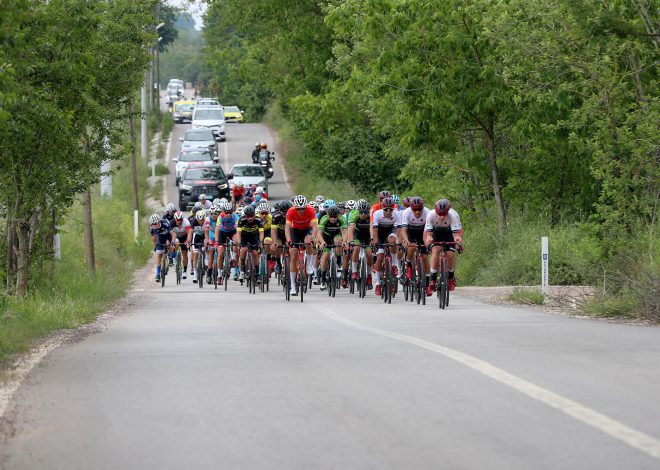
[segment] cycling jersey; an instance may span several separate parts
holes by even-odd
[[[161,219],[163,219],[167,220],[171,227],[173,225],[174,221],[174,211],[172,212],[168,211],[164,211],[161,217]]]
[[[264,219],[263,216],[259,215],[256,217],[259,218],[263,223],[263,228],[266,233],[266,236],[270,236],[270,231],[272,224],[273,219],[272,214],[269,213]]]
[[[368,216],[364,219],[360,218],[360,213],[356,210],[352,210],[349,219],[349,224],[354,225],[354,238],[353,242],[355,243],[359,242],[359,243],[364,245],[368,244],[371,238],[371,234],[370,230],[371,224],[370,218]]]
[[[203,204],[201,201],[198,201],[200,205],[201,205],[203,209],[208,210],[212,207],[212,203],[210,201],[206,200]]]
[[[401,213],[398,211],[393,211],[390,216],[385,215],[385,213],[382,209],[378,209],[373,215],[373,225],[379,232],[381,231],[385,232],[386,231],[392,232],[401,225]]]
[[[171,229],[169,222],[164,218],[160,220],[160,226],[157,228],[150,228],[150,232],[152,236],[156,234],[156,249],[162,249],[162,246],[166,245],[168,241],[171,241],[171,237],[170,233]]]
[[[190,223],[188,219],[184,218],[180,226],[174,221],[171,228],[174,232],[176,236],[180,241],[184,240],[187,236],[188,232],[190,229]]]
[[[255,217],[249,220],[246,216],[239,219],[237,227],[237,231],[242,233],[244,235],[242,236],[256,234],[259,232],[263,232],[263,223],[260,218]]]
[[[312,221],[316,220],[316,215],[314,210],[311,206],[307,206],[303,212],[299,213],[297,209],[293,207],[289,209],[286,216],[286,220],[290,223],[292,228],[296,229],[305,230],[311,228]]]
[[[272,225],[276,226],[279,232],[279,230],[285,231],[286,221],[286,215],[281,212],[275,212],[272,216]]]
[[[339,215],[335,221],[330,220],[329,216],[326,215],[320,220],[318,229],[322,235],[326,243],[332,244],[335,237],[341,236],[342,231],[347,228],[347,223],[345,218],[343,215]]]
[[[219,219],[212,219],[214,218],[210,216],[206,219],[208,220],[209,236],[211,242],[215,242],[215,230],[217,223]]]
[[[239,218],[237,214],[233,213],[229,214],[221,213],[217,221],[220,223],[220,232],[231,232],[236,230],[237,225]]]
[[[401,220],[401,227],[407,227],[408,231],[415,230],[424,230],[429,212],[430,212],[428,208],[424,207],[419,216],[415,215],[415,212],[413,212],[412,208],[405,209],[402,213]]]
[[[195,217],[191,217],[189,220],[190,229],[193,233],[192,242],[196,245],[200,245],[203,243],[205,236],[205,231],[209,226],[208,220],[206,217],[202,222],[198,221]]]
[[[377,211],[381,209],[381,204],[382,203],[378,202],[374,204],[373,204],[370,211],[370,215],[372,218],[375,213]]]
[[[456,210],[450,209],[448,215],[441,217],[434,211],[429,211],[426,221],[425,230],[429,232],[444,231],[459,232],[462,228],[460,218]]]

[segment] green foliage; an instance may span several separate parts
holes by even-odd
[[[181,79],[185,82],[195,83],[199,82],[203,67],[201,52],[204,42],[201,32],[191,28],[179,26],[177,22],[177,38],[168,46],[166,51],[160,54],[160,66],[161,88],[165,89],[169,80],[173,78]],[[182,14],[178,18],[185,18],[186,14]]]
[[[506,299],[512,302],[529,305],[543,305],[545,300],[543,293],[538,290],[521,288],[515,288],[512,294],[510,294]]]
[[[164,164],[160,163],[156,164],[155,169],[156,176],[164,176],[169,174],[170,172],[168,166]]]

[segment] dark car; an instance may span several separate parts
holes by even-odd
[[[230,193],[227,178],[220,165],[203,162],[191,162],[189,167],[184,172],[179,185],[179,207],[188,210],[197,202],[200,194],[205,194],[207,200],[212,200],[216,198],[225,198],[230,199]]]

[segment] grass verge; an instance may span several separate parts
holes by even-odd
[[[530,289],[524,288],[515,288],[512,294],[507,297],[507,300],[516,303],[530,305],[542,305],[545,299],[543,293],[537,290]]]

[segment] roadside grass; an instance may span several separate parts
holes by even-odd
[[[150,254],[150,240],[146,230],[141,230],[137,243],[133,238],[133,214],[130,167],[126,161],[112,163],[118,169],[113,176],[113,198],[100,197],[98,187],[92,188],[93,196],[92,208],[96,263],[96,272],[93,277],[87,274],[83,250],[83,230],[81,205],[77,203],[70,209],[60,230],[61,238],[61,261],[56,262],[53,273],[48,272],[51,263],[31,270],[31,290],[25,299],[17,300],[12,296],[0,295],[0,365],[6,365],[13,354],[27,350],[38,339],[58,330],[75,328],[94,319],[128,291],[136,268],[144,265]],[[139,189],[141,197],[146,194],[148,169],[140,158],[139,165]],[[139,213],[146,216],[146,208],[143,204]]]
[[[542,292],[538,290],[520,287],[515,289],[506,299],[515,303],[530,305],[540,305],[544,304],[545,298]]]
[[[306,150],[304,146],[296,136],[295,130],[289,121],[284,116],[278,103],[274,103],[268,109],[264,117],[264,123],[276,130],[279,136],[279,142],[278,149],[282,155],[281,161],[285,168],[290,182],[295,193],[305,195],[309,198],[321,194],[340,200],[357,199],[363,197],[368,198],[358,188],[348,181],[344,180],[333,181],[309,171],[310,163],[306,158]]]
[[[169,170],[168,166],[162,163],[157,163],[155,168],[155,172],[156,176],[164,176],[170,174],[170,170]]]
[[[174,122],[172,116],[170,112],[162,114],[161,129],[161,141],[165,141],[169,140],[171,132],[174,126]]]
[[[150,187],[149,192],[149,194],[152,199],[156,201],[160,201],[163,189],[163,182],[161,179],[157,179],[154,184]]]

